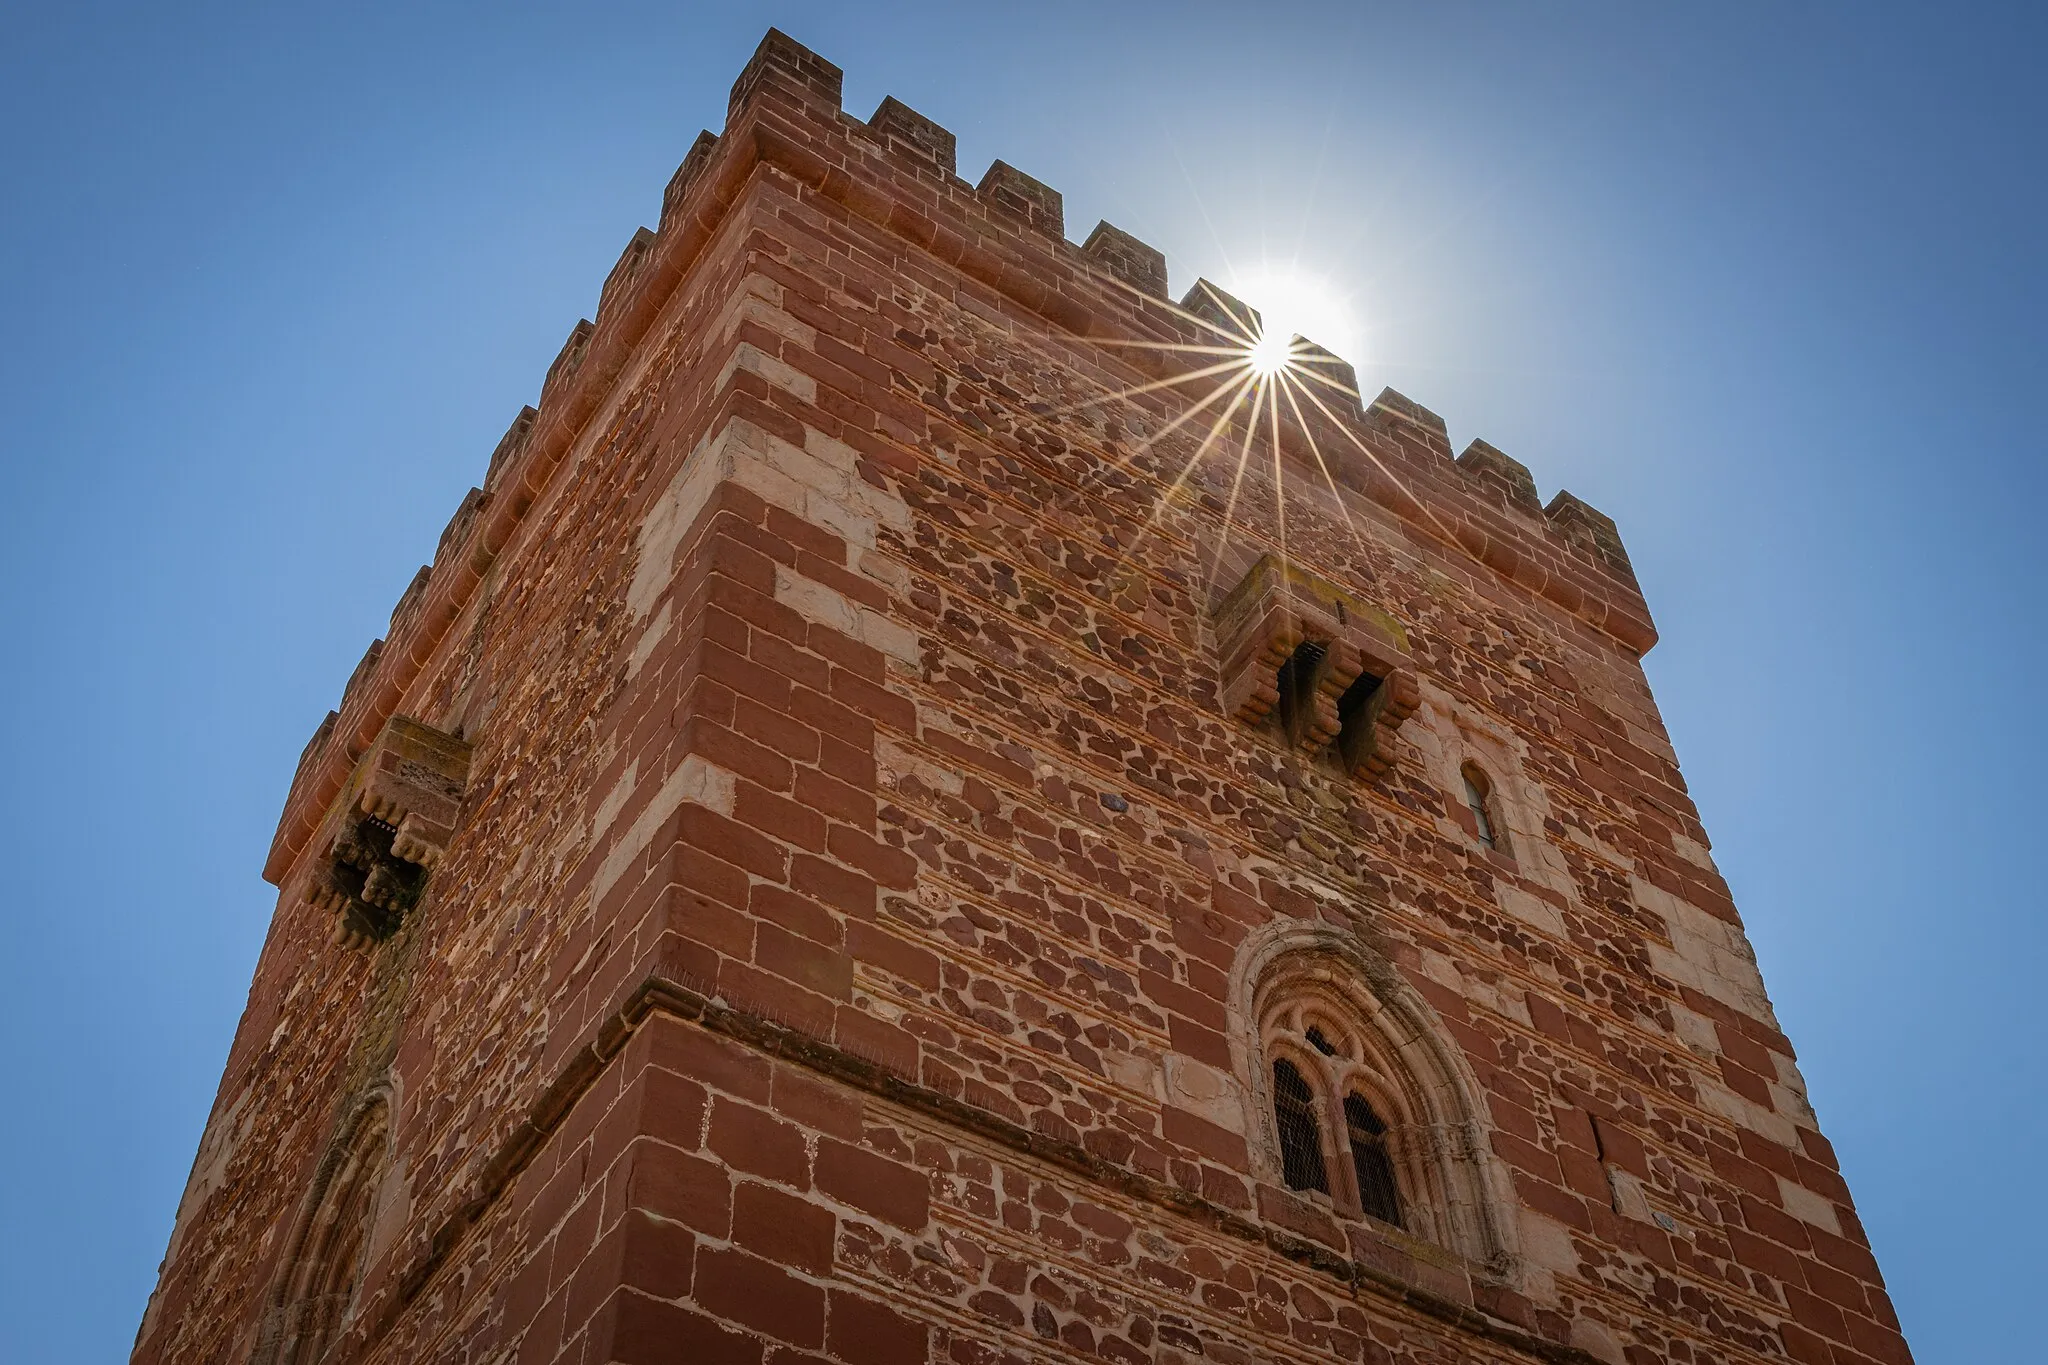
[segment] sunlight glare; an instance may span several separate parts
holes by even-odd
[[[1342,295],[1330,281],[1302,271],[1278,267],[1267,267],[1233,275],[1227,289],[1261,313],[1262,333],[1254,347],[1250,361],[1257,372],[1268,376],[1286,366],[1291,339],[1298,335],[1344,358],[1357,360],[1358,330]]]
[[[1271,377],[1285,368],[1290,357],[1292,332],[1268,324],[1250,350],[1249,359],[1252,368],[1263,377]]]

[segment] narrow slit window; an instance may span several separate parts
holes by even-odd
[[[1329,1182],[1323,1154],[1313,1091],[1297,1067],[1284,1057],[1273,1063],[1274,1107],[1285,1182],[1291,1189],[1329,1192]]]
[[[1500,848],[1498,826],[1493,813],[1491,785],[1484,773],[1473,764],[1465,764],[1462,771],[1466,800],[1474,821],[1477,837],[1482,844],[1489,848]]]
[[[1276,671],[1275,682],[1279,700],[1275,709],[1281,729],[1293,740],[1299,741],[1310,703],[1310,694],[1315,685],[1326,650],[1324,645],[1308,640],[1298,645]]]
[[[1346,1096],[1343,1109],[1362,1211],[1370,1217],[1398,1226],[1402,1225],[1399,1198],[1392,1165],[1386,1147],[1386,1126],[1367,1099],[1355,1092]]]
[[[1348,770],[1356,772],[1375,746],[1375,719],[1384,679],[1368,671],[1362,671],[1339,698],[1337,709],[1340,726],[1336,749],[1340,763]]]

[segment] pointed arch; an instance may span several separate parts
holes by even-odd
[[[379,1199],[389,1167],[392,1109],[390,1086],[378,1084],[352,1103],[319,1166],[293,1231],[252,1361],[259,1365],[317,1365],[346,1326],[367,1264]]]
[[[1511,854],[1505,825],[1500,816],[1493,780],[1478,763],[1468,760],[1461,765],[1460,774],[1464,799],[1470,819],[1473,835],[1484,847],[1506,854]]]
[[[1378,1220],[1462,1255],[1504,1278],[1517,1265],[1513,1189],[1492,1150],[1482,1093],[1470,1066],[1429,1005],[1388,961],[1354,935],[1323,923],[1282,920],[1254,932],[1240,948],[1232,979],[1233,1046],[1252,1099],[1253,1166],[1264,1178],[1301,1188],[1288,1178],[1275,1077],[1283,1060],[1322,1098],[1321,1155],[1330,1176],[1330,1200],[1339,1211]]]

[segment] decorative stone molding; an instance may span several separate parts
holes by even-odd
[[[1377,778],[1390,766],[1394,734],[1420,703],[1419,688],[1411,668],[1405,633],[1393,618],[1295,564],[1263,556],[1214,610],[1225,711],[1247,725],[1262,726],[1276,716],[1291,746],[1309,758],[1332,748],[1339,766],[1365,781]]]
[[[349,1325],[370,1256],[374,1221],[390,1165],[393,1090],[388,1082],[379,1082],[349,1106],[315,1172],[313,1182],[289,1235],[288,1252],[267,1302],[250,1359],[256,1365],[312,1365],[329,1355],[328,1349]]]
[[[1277,919],[1248,936],[1237,952],[1230,985],[1233,1054],[1253,1110],[1249,1127],[1254,1168],[1263,1179],[1279,1183],[1283,1171],[1269,1073],[1274,1056],[1288,1056],[1328,1081],[1359,1087],[1391,1124],[1387,1145],[1398,1173],[1409,1243],[1432,1244],[1466,1259],[1484,1278],[1513,1283],[1520,1273],[1513,1184],[1492,1151],[1482,1088],[1452,1037],[1431,1008],[1392,965],[1353,934],[1326,924]],[[1309,1026],[1321,1026],[1337,1050],[1320,1056],[1305,1035]],[[1399,1235],[1381,1228],[1383,1241]]]
[[[468,775],[471,745],[403,716],[393,716],[350,776],[327,819],[319,857],[307,885],[306,899],[336,916],[336,937],[355,946],[389,938],[422,893],[429,873],[440,861],[452,836]]]

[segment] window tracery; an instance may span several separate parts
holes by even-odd
[[[319,1365],[347,1326],[367,1266],[379,1199],[388,1169],[390,1111],[387,1097],[380,1090],[357,1105],[318,1171],[284,1274],[279,1283],[255,1360],[271,1365]]]
[[[1282,1177],[1289,1188],[1328,1195],[1337,1207],[1401,1227],[1401,1195],[1388,1145],[1389,1127],[1379,1114],[1393,1088],[1356,1026],[1343,1022],[1327,1001],[1282,1002],[1261,1028],[1272,1069],[1274,1125],[1282,1160]]]
[[[1284,1178],[1290,1188],[1330,1193],[1315,1092],[1296,1065],[1284,1056],[1273,1061],[1275,1123],[1280,1145]]]
[[[1251,936],[1241,948],[1232,990],[1246,1028],[1245,1052],[1262,1141],[1255,1143],[1255,1162],[1268,1178],[1351,1218],[1369,1219],[1395,1237],[1405,1234],[1457,1253],[1494,1275],[1509,1276],[1515,1263],[1512,1190],[1491,1151],[1474,1077],[1428,1007],[1394,968],[1352,935],[1329,925],[1282,921]]]

